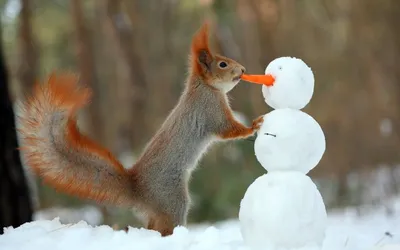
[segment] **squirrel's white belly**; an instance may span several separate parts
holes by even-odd
[[[210,138],[203,139],[205,140],[201,142],[199,146],[197,154],[195,157],[193,164],[190,164],[192,165],[188,167],[188,170],[191,172],[196,167],[198,162],[201,158],[207,151],[208,149],[215,140],[213,137],[208,137]]]

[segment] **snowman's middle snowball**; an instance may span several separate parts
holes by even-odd
[[[289,109],[278,109],[272,111],[264,116],[264,121],[260,129],[257,134],[257,138],[254,147],[256,156],[261,165],[268,171],[291,170],[299,171],[306,174],[312,169],[317,166],[323,155],[326,147],[324,134],[319,124],[309,115],[299,110]]]

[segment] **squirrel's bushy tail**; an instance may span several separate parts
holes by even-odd
[[[22,106],[19,119],[21,139],[21,152],[25,159],[27,165],[47,183],[60,191],[83,198],[88,198],[102,203],[127,206],[132,206],[135,202],[133,194],[133,184],[129,174],[110,152],[79,132],[76,122],[76,112],[88,103],[91,93],[88,88],[79,87],[77,78],[72,75],[58,75],[52,74],[44,84],[37,84],[32,94]]]

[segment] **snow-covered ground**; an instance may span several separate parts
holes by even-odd
[[[228,221],[212,225],[194,225],[187,228],[181,227],[176,228],[172,236],[162,238],[157,232],[143,229],[131,228],[128,233],[121,231],[115,231],[107,226],[92,226],[83,221],[71,224],[62,224],[58,218],[52,219],[39,219],[44,217],[39,216],[36,221],[25,224],[15,229],[10,227],[6,229],[4,234],[0,236],[0,250],[44,250],[48,249],[55,250],[103,250],[114,249],[156,250],[177,249],[204,250],[213,249],[228,250],[239,249],[244,250],[248,249],[242,241],[239,224],[237,220]],[[387,209],[383,208],[365,209],[361,216],[359,210],[352,208],[329,212],[329,224],[323,250],[370,250],[374,249],[389,250],[400,250],[400,199],[390,202],[392,214],[387,214]]]
[[[98,225],[103,221],[103,217],[101,211],[97,207],[91,206],[84,206],[80,208],[71,208],[55,207],[47,209],[40,210],[35,212],[33,220],[52,220],[55,218],[59,218],[61,223],[66,224],[71,224],[76,223],[82,220],[93,226]]]

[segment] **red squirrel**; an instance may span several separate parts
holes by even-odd
[[[187,217],[190,201],[188,188],[190,176],[198,161],[213,141],[251,137],[259,128],[263,120],[262,116],[254,120],[251,127],[247,127],[235,120],[226,95],[240,80],[245,68],[236,61],[211,52],[208,42],[208,25],[206,22],[192,38],[189,73],[184,90],[177,104],[147,145],[135,164],[127,170],[109,151],[78,131],[76,120],[77,111],[87,104],[91,95],[90,89],[78,85],[78,79],[68,74],[60,75],[52,74],[46,83],[36,86],[33,93],[23,105],[23,112],[20,118],[22,143],[21,152],[27,161],[27,165],[47,183],[60,191],[83,198],[91,199],[99,203],[136,209],[148,229],[159,231],[162,236],[171,235],[176,226],[186,226]]]

